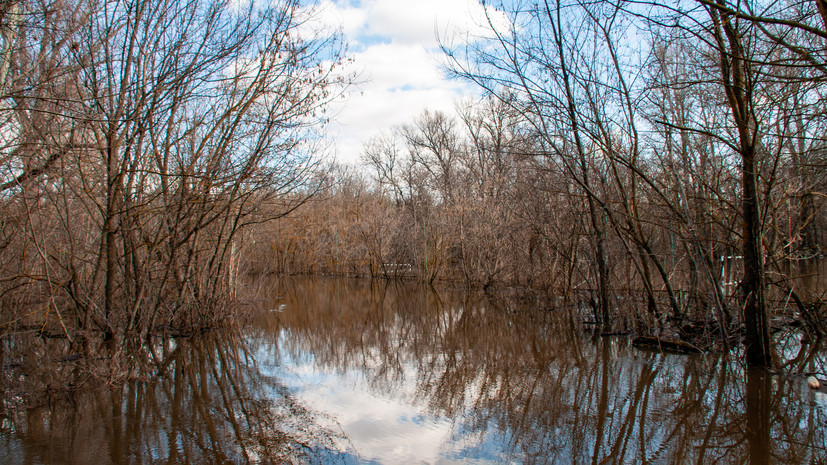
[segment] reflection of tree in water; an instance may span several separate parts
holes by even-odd
[[[339,371],[359,368],[378,390],[388,393],[400,391],[396,387],[415,372],[418,401],[426,402],[432,412],[457,419],[453,439],[465,445],[463,456],[476,457],[488,454],[493,444],[528,462],[571,462],[586,463],[621,462],[698,463],[742,461],[805,463],[827,461],[827,411],[815,401],[800,378],[746,374],[735,358],[667,355],[633,349],[621,338],[586,339],[560,312],[534,311],[535,303],[478,295],[438,293],[431,289],[394,283],[357,284],[335,280],[286,282],[277,290],[288,310],[262,323],[273,336],[286,329],[295,354],[310,350],[317,363]],[[810,350],[805,364],[796,369],[825,370],[823,352],[816,358]]]
[[[277,463],[310,460],[309,452],[333,446],[338,439],[332,433],[317,426],[314,415],[300,406],[276,380],[262,376],[251,356],[255,345],[233,332],[215,332],[190,339],[157,344],[132,361],[143,360],[138,370],[144,381],[133,381],[95,389],[84,388],[72,393],[35,399],[22,394],[44,385],[39,370],[30,369],[27,383],[12,383],[4,375],[5,415],[0,433],[0,463],[241,463],[250,462]],[[89,366],[72,370],[82,361],[61,359],[58,354],[65,350],[54,344],[41,345],[40,358],[57,362],[65,379],[51,381],[57,383],[78,382],[73,373],[90,373]],[[27,409],[8,409],[9,403],[16,401]],[[6,346],[6,362],[12,358]]]

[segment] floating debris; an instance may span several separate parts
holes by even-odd
[[[643,336],[635,338],[632,342],[632,345],[640,349],[656,350],[662,352],[667,352],[683,354],[700,353],[701,350],[690,344],[680,341],[671,341],[649,336]]]

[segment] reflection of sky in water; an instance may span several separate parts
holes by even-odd
[[[263,374],[277,378],[301,404],[320,415],[323,426],[342,433],[348,440],[336,450],[321,446],[313,452],[315,458],[325,463],[368,464],[426,463],[431,464],[464,463],[469,464],[518,463],[544,459],[534,455],[552,452],[547,448],[558,449],[556,457],[586,458],[594,452],[591,445],[573,443],[572,431],[562,431],[560,427],[572,427],[576,421],[572,418],[559,418],[554,431],[541,431],[543,427],[537,424],[528,425],[529,436],[538,433],[539,448],[529,445],[508,426],[499,424],[496,418],[479,418],[474,411],[480,399],[480,383],[475,381],[464,387],[466,400],[453,419],[430,413],[427,396],[418,391],[416,380],[421,378],[416,365],[404,360],[400,362],[400,373],[390,384],[372,385],[370,380],[378,369],[368,352],[360,367],[333,369],[303,347],[300,336],[282,328],[276,341],[260,345],[256,357]],[[616,366],[612,382],[636,378],[627,376],[647,367],[655,372],[652,389],[667,395],[674,394],[684,375],[683,370],[665,369],[674,364],[680,366],[685,358],[654,355],[647,359],[625,356],[619,357],[626,362]],[[809,391],[803,379],[789,380],[798,396],[816,412],[815,418],[827,417],[827,394]],[[615,428],[610,426],[621,421],[629,414],[629,398],[622,395],[608,397],[605,415],[608,431]],[[646,431],[647,441],[657,444],[669,444],[670,428],[655,428]],[[653,402],[647,413],[661,419],[668,418],[673,407],[672,403],[658,404]],[[669,461],[669,455],[675,451],[668,448],[646,452],[647,459]],[[721,387],[713,384],[702,395],[706,405],[713,405]],[[743,379],[742,369],[736,368],[729,374],[731,382]],[[814,417],[808,417],[798,428],[806,429]],[[613,358],[617,356],[613,342],[609,347]],[[625,391],[634,387],[634,382],[620,390]],[[557,373],[557,368],[552,365],[548,373]],[[778,378],[772,383],[777,388]]]
[[[164,350],[164,375],[144,382],[131,382],[116,390],[80,391],[70,400],[4,418],[0,425],[0,463],[131,463],[149,461],[171,463],[271,463],[416,464],[571,463],[749,463],[759,455],[771,463],[827,463],[827,388],[817,393],[806,386],[806,374],[816,372],[823,380],[827,371],[827,353],[809,351],[798,334],[778,334],[781,357],[799,362],[766,376],[745,370],[739,350],[727,357],[710,354],[699,356],[669,355],[634,348],[626,337],[589,338],[549,312],[515,311],[467,296],[462,306],[448,295],[436,302],[436,294],[401,288],[333,289],[299,287],[292,296],[297,305],[278,305],[239,339],[236,333],[213,332],[208,336],[155,345],[156,353]],[[60,352],[43,358],[59,360]]]
[[[326,371],[316,365],[314,356],[308,352],[295,353],[281,352],[275,360],[273,350],[263,346],[255,356],[264,375],[278,377],[295,398],[312,410],[328,417],[329,427],[342,431],[357,454],[345,450],[322,452],[324,461],[344,463],[379,464],[450,464],[454,463],[473,464],[509,463],[502,451],[508,437],[491,424],[482,438],[476,431],[465,431],[461,425],[454,426],[448,418],[427,413],[426,407],[410,400],[416,398],[415,367],[403,363],[404,379],[396,383],[392,395],[372,388],[361,369],[349,369],[344,372]],[[290,336],[284,329],[280,336],[279,346]]]
[[[824,372],[824,357],[802,358],[810,354],[793,333],[779,351],[783,359],[803,359],[798,369],[761,378],[748,377],[737,349],[730,357],[708,354],[699,356],[669,355],[633,348],[628,338],[587,338],[560,315],[528,308],[512,311],[511,304],[486,297],[442,295],[402,287],[366,287],[347,294],[335,279],[284,290],[283,309],[263,320],[254,355],[263,374],[276,380],[326,428],[347,440],[316,445],[310,461],[328,463],[527,463],[613,461],[617,463],[684,463],[733,462],[759,453],[785,463],[823,463],[825,395],[808,391],[802,371]],[[768,399],[767,409],[748,409],[750,400]],[[745,427],[747,422],[761,425],[762,429]]]
[[[494,418],[480,419],[474,415],[475,403],[465,402],[454,419],[430,413],[426,397],[417,391],[416,379],[420,379],[414,364],[402,360],[400,367],[401,374],[390,385],[372,386],[369,378],[375,374],[369,356],[362,367],[336,369],[318,361],[315,355],[298,344],[290,330],[282,329],[275,344],[261,344],[255,356],[263,374],[277,378],[301,404],[318,414],[323,426],[342,433],[348,440],[338,445],[338,450],[323,445],[313,451],[315,459],[328,463],[363,464],[459,464],[523,463],[542,458],[531,455],[552,451],[525,445],[525,438],[517,437],[510,427],[501,425]],[[635,366],[636,371],[644,365],[658,369],[653,383],[665,393],[672,392],[673,382],[679,385],[682,372],[663,369],[666,362],[679,363],[683,358],[656,356],[646,361],[629,356],[614,382],[627,378],[626,371]],[[554,448],[561,447],[566,450],[561,456],[574,457],[592,454],[592,446],[572,443],[571,431],[560,431],[560,426],[574,426],[570,417],[557,423],[556,431],[537,432],[539,442]],[[827,395],[820,392],[809,392],[803,380],[796,380],[791,384],[800,386],[801,401],[811,401],[810,408],[820,412],[815,418],[827,417]],[[611,396],[607,401],[606,426],[623,420],[628,414],[628,398]],[[669,429],[654,428],[645,433],[651,443],[669,443]],[[652,404],[648,413],[656,417],[668,416],[672,406],[668,403],[663,405]],[[649,451],[646,455],[649,459],[669,461],[670,448]],[[720,386],[712,386],[702,394],[706,405],[713,405]],[[465,386],[466,399],[478,399],[479,383],[475,382]],[[742,379],[743,374],[736,368],[731,374],[732,380]],[[812,417],[798,426],[803,429],[813,427],[806,424]],[[549,436],[568,439],[548,442]],[[528,430],[539,427],[533,424]]]

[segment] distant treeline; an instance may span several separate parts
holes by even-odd
[[[377,138],[365,150],[365,166],[359,169],[339,168],[329,175],[334,183],[287,217],[254,229],[245,239],[243,270],[254,273],[319,274],[453,282],[479,288],[515,286],[539,290],[563,298],[567,304],[585,303],[597,309],[598,281],[586,197],[571,177],[553,168],[543,154],[538,156],[531,132],[507,106],[493,98],[462,107],[458,116],[427,112],[395,133]],[[657,180],[668,198],[660,198],[648,188],[638,188],[634,217],[628,217],[618,179],[611,179],[609,170],[592,171],[599,185],[604,216],[611,310],[627,328],[651,329],[691,321],[718,332],[716,299],[720,298],[732,325],[739,320],[739,282],[744,272],[739,246],[740,217],[737,207],[737,166],[720,157],[708,166],[708,175],[677,178],[657,163],[648,163],[646,176]],[[824,263],[818,259],[825,236],[827,212],[822,201],[804,205],[793,192],[802,180],[794,175],[777,176],[778,194],[765,235],[776,246],[766,255],[772,315],[797,315],[816,326],[824,311]],[[681,183],[692,184],[688,207],[695,230],[664,202],[681,203]],[[824,173],[814,172],[812,190],[825,191]],[[637,244],[628,224],[637,224],[644,243]],[[787,159],[779,172],[792,173],[799,170]],[[442,142],[446,146],[426,145],[426,140]]]

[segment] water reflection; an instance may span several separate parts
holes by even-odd
[[[16,375],[20,378],[4,384],[6,404],[18,402],[17,409],[6,408],[0,435],[0,463],[114,463],[276,463],[311,460],[309,442],[335,447],[337,436],[316,426],[314,415],[295,402],[277,380],[262,376],[252,356],[255,346],[235,332],[228,331],[203,335],[178,343],[174,340],[159,342],[131,360],[138,372],[131,376],[146,379],[93,389],[47,392],[44,398],[31,398],[43,386],[44,380],[31,381],[26,378],[42,376],[44,372],[32,366]],[[47,362],[67,366],[84,361],[63,359],[59,355],[64,349],[58,344],[34,340],[29,342],[40,346],[40,357]],[[89,376],[91,366],[81,372]]]
[[[67,394],[47,387],[88,383],[88,376],[123,371],[107,358],[69,357],[65,341],[9,339],[0,344],[3,371],[0,377],[0,463],[586,463],[827,463],[827,397],[807,389],[804,377],[744,370],[735,357],[667,355],[635,349],[623,338],[591,338],[564,312],[547,310],[533,297],[441,292],[414,284],[295,278],[269,281],[260,317],[242,331],[213,332],[188,340],[163,340],[131,357],[128,383]],[[826,355],[792,334],[784,334],[787,373],[817,372],[825,379]]]
[[[274,291],[282,308],[262,320],[259,327],[279,344],[284,355],[303,371],[293,384],[297,390],[318,391],[318,382],[361,389],[365,385],[375,399],[419,408],[434,429],[447,421],[451,431],[442,438],[439,460],[546,463],[707,463],[715,461],[761,463],[821,463],[827,460],[827,406],[822,393],[809,392],[802,377],[745,371],[737,361],[716,356],[681,356],[639,351],[620,338],[587,339],[563,314],[535,309],[537,303],[472,294],[438,293],[426,288],[395,283],[355,283],[336,280],[282,281]],[[794,366],[799,371],[825,372],[824,354],[811,352]],[[327,394],[343,404],[349,397],[330,389],[304,398],[322,406]],[[327,405],[331,412],[346,416],[352,413],[341,405]],[[382,450],[368,455],[362,450],[364,460],[383,460]],[[375,424],[373,433],[380,434],[388,425]]]

